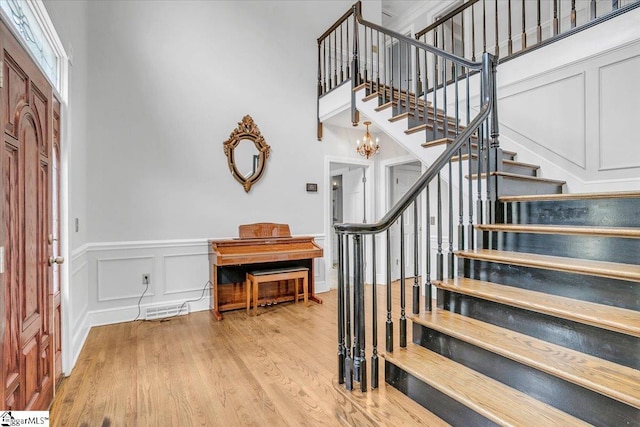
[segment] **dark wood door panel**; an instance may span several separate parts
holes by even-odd
[[[51,336],[54,310],[53,304],[52,269],[47,262],[52,252],[48,236],[52,233],[51,198],[52,188],[50,160],[52,148],[52,106],[53,94],[51,86],[13,36],[0,23],[0,42],[4,74],[0,95],[5,134],[5,150],[1,150],[2,184],[2,240],[6,253],[6,271],[3,276],[4,286],[0,303],[6,310],[0,317],[0,338],[2,342],[2,380],[0,384],[4,406],[13,409],[42,410],[47,409],[53,394],[52,382],[54,365],[53,340]]]

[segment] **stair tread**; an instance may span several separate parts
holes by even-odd
[[[500,176],[515,179],[549,183],[553,184],[562,185],[566,183],[566,181],[539,177],[529,176],[505,172],[501,172],[497,171],[498,172],[491,172],[491,176]],[[472,174],[471,177],[473,179],[477,179],[478,174]],[[480,178],[486,178],[486,173],[482,173]]]
[[[627,280],[640,282],[640,266],[636,265],[564,257],[526,253],[485,249],[478,249],[471,251],[464,251],[456,252],[457,257],[461,257],[532,267],[569,272],[588,274],[617,279]]]
[[[524,233],[578,235],[599,236],[630,238],[640,238],[640,227],[633,228],[631,227],[604,227],[582,226],[569,226],[529,224],[479,224],[474,228],[484,231],[495,231]]]
[[[463,404],[476,412],[498,424],[508,426],[550,426],[567,425],[576,426],[589,424],[518,391],[449,359],[415,344],[408,344],[406,349],[398,349],[391,353],[382,354],[384,358],[434,388]]]
[[[392,425],[403,425],[437,427],[446,427],[450,425],[415,401],[392,386],[381,383],[378,389],[361,392],[357,387],[350,391],[333,379],[333,386],[337,393],[336,405],[339,418],[347,425],[387,426]]]
[[[500,197],[500,201],[505,202],[530,201],[555,200],[571,200],[586,199],[617,198],[640,198],[640,192],[636,191],[624,191],[620,192],[600,193],[574,193],[558,194],[536,195],[530,195],[510,196]]]
[[[375,108],[375,111],[378,112],[382,111],[385,109],[389,108],[393,106],[393,102],[389,101],[389,102],[382,104]]]
[[[410,318],[416,323],[434,329],[492,352],[532,367],[640,409],[640,371],[592,356],[501,327],[442,309],[435,309],[430,312],[425,312]]]
[[[462,277],[432,282],[439,288],[444,289],[512,306],[594,326],[634,336],[640,337],[640,312],[632,310],[599,304],[530,290]]]

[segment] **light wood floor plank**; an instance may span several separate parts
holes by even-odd
[[[380,390],[366,392],[364,397],[347,402],[341,388],[336,388],[337,358],[336,291],[322,294],[323,304],[283,304],[259,308],[257,317],[247,316],[244,310],[226,312],[224,321],[216,321],[209,312],[198,312],[164,321],[139,321],[92,328],[73,372],[64,380],[51,408],[51,426],[163,426],[167,425],[284,426],[338,426],[344,424],[336,414],[343,410],[340,405],[348,403],[351,419],[366,425],[437,425],[428,411],[393,388],[387,389],[384,383],[384,364],[380,362]],[[384,350],[384,310],[378,314],[380,350]],[[386,286],[377,287],[379,306],[383,308]],[[398,308],[394,312],[396,347],[398,342]],[[394,307],[398,306],[399,287],[396,282],[393,293]],[[366,304],[370,311],[372,287],[367,285]],[[367,343],[371,344],[371,331],[367,330]],[[412,281],[407,281],[408,296]]]

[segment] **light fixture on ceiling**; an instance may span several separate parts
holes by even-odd
[[[364,156],[368,159],[373,155],[379,153],[378,137],[374,142],[369,132],[369,125],[371,125],[371,121],[366,121],[362,123],[366,126],[366,131],[362,141],[357,140],[357,151],[360,155]]]

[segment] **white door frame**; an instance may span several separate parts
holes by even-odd
[[[371,222],[377,219],[375,207],[377,198],[374,192],[375,165],[374,161],[362,158],[330,156],[325,156],[324,167],[324,204],[325,208],[324,215],[325,245],[324,250],[325,277],[327,278],[325,288],[315,290],[321,292],[329,291],[332,287],[331,279],[332,261],[333,256],[332,251],[332,236],[333,232],[332,225],[332,204],[331,163],[350,164],[357,166],[362,166],[365,170],[365,176],[366,180],[365,187],[366,200],[365,205],[367,222]]]

